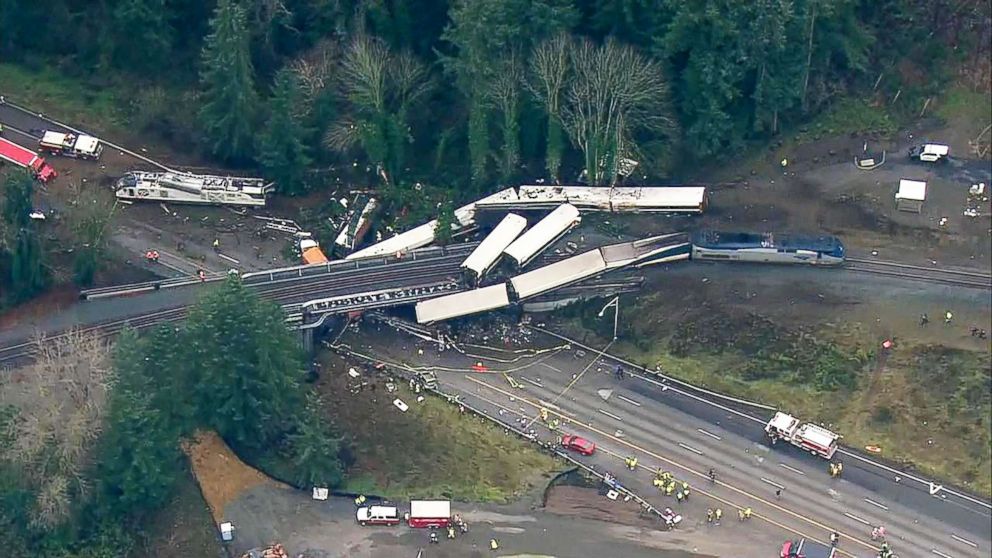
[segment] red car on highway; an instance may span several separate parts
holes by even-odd
[[[561,445],[565,448],[587,456],[591,455],[595,452],[596,446],[594,443],[581,437],[574,435],[566,435],[562,437]]]

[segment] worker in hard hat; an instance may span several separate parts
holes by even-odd
[[[716,508],[714,511],[714,519],[718,525],[720,521],[723,513],[721,508]]]
[[[706,510],[707,520],[708,523],[712,523],[714,518],[714,513],[713,509],[709,508]]]
[[[752,514],[752,510],[749,506],[743,510],[744,517],[747,521],[751,518]]]
[[[432,544],[436,544],[439,542],[438,537],[436,531],[432,530],[429,535],[429,542]]]
[[[690,487],[688,483],[684,481],[683,480],[682,487],[682,491],[684,494],[686,500],[688,500],[690,493]]]
[[[496,550],[499,548],[499,544],[495,538],[490,539],[490,546],[491,550]]]
[[[450,539],[454,539],[455,537],[455,529],[453,525],[449,525],[447,528],[447,538]]]
[[[631,470],[635,470],[637,466],[638,460],[636,456],[634,456],[633,458],[632,456],[630,468]]]
[[[828,464],[828,470],[831,477],[836,477],[837,473],[835,464],[831,462],[831,463]]]
[[[743,522],[745,518],[743,509],[738,509],[738,518],[740,522]]]
[[[838,461],[836,464],[836,469],[837,475],[839,478],[842,474],[843,470],[843,463]]]
[[[549,418],[549,413],[547,409],[541,407],[540,412],[540,416],[542,421],[547,422]]]
[[[673,493],[675,488],[675,484],[673,483],[668,483],[665,488],[665,494],[670,497]]]
[[[682,503],[684,501],[684,497],[685,497],[683,492],[681,489],[676,492],[676,498],[678,502],[678,503]]]
[[[659,489],[659,490],[663,490],[665,485],[664,481],[659,478],[655,477],[652,482],[653,486]]]
[[[358,495],[354,500],[355,505],[358,506],[362,506],[366,501],[366,497],[363,495]]]

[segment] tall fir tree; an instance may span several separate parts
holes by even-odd
[[[214,154],[231,161],[247,161],[252,154],[257,95],[254,86],[254,72],[251,61],[249,39],[245,11],[236,0],[219,0],[210,25],[211,33],[207,36],[202,52],[201,84],[203,97],[201,120],[211,149]]]
[[[110,19],[113,24],[104,27],[102,31],[111,35],[107,40],[111,43],[108,53],[117,67],[136,72],[146,72],[158,70],[168,65],[172,49],[174,30],[170,20],[171,14],[164,0],[119,0],[112,9]]]
[[[304,391],[299,382],[306,369],[298,343],[285,325],[282,310],[272,303],[263,301],[246,289],[239,279],[232,277],[220,288],[206,296],[191,310],[184,336],[185,354],[195,373],[196,380],[188,387],[201,423],[215,429],[228,441],[243,448],[259,450],[277,441],[293,427],[292,418],[303,404]]]
[[[10,286],[9,298],[14,302],[21,302],[30,298],[44,289],[48,282],[48,275],[44,266],[42,249],[40,239],[34,223],[30,217],[34,180],[26,171],[14,170],[5,178],[3,186],[2,212],[3,226],[0,230],[3,234],[0,240],[0,252],[7,252],[0,260],[6,262],[0,276],[0,281]]]
[[[299,84],[296,75],[288,69],[282,69],[276,74],[273,92],[269,102],[269,114],[267,124],[262,134],[258,151],[258,158],[268,177],[274,180],[279,191],[291,195],[302,194],[306,189],[306,171],[312,160],[309,155],[309,149],[305,139],[310,135],[294,112],[298,110],[301,99]]]

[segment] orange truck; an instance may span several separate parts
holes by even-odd
[[[321,250],[318,243],[314,240],[309,238],[300,240],[300,247],[303,263],[307,265],[326,263],[329,261],[325,254]]]

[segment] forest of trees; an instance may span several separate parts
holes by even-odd
[[[106,0],[101,2],[6,0],[0,8],[0,57],[31,67],[55,67],[61,72],[133,93],[135,122],[235,165],[260,167],[289,195],[321,186],[320,175],[306,171],[345,162],[369,169],[368,185],[385,189],[390,200],[408,200],[405,187],[418,182],[439,190],[420,199],[450,199],[453,190],[466,197],[501,182],[538,179],[605,184],[616,182],[620,160],[638,160],[638,176],[649,180],[667,177],[676,161],[697,161],[730,153],[801,124],[843,96],[885,87],[903,90],[903,98],[931,95],[960,68],[987,55],[990,4],[979,0],[699,0],[217,0]]]
[[[124,527],[146,520],[167,503],[178,477],[186,473],[179,442],[201,427],[217,431],[240,455],[282,465],[275,471],[287,474],[284,481],[303,487],[336,485],[343,479],[342,438],[328,427],[319,401],[303,380],[306,370],[304,358],[277,305],[260,300],[233,277],[195,305],[183,327],[165,325],[139,338],[134,331],[124,331],[112,349],[95,334],[74,332],[54,340],[38,340],[36,361],[20,370],[21,381],[4,383],[5,399],[16,404],[0,408],[0,527],[4,548],[10,555],[48,557],[126,556],[135,539]]]

